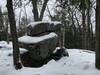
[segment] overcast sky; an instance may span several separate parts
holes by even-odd
[[[32,8],[31,2],[30,4],[26,6],[26,10],[27,16],[29,19],[33,19]],[[22,6],[22,8],[17,8],[15,11],[16,20],[18,21],[18,20],[20,16],[19,14],[22,9],[21,16],[25,15],[25,10]],[[48,3],[48,7],[49,7],[51,14],[55,14],[54,13],[53,9],[55,5],[54,6],[55,0],[50,0]],[[6,6],[6,0],[0,0],[0,7],[1,7],[3,12],[7,11]],[[42,20],[50,20],[48,17],[49,14],[48,14],[46,10],[44,14],[44,19]],[[29,0],[25,0],[27,1]]]

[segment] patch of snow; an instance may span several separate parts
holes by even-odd
[[[13,58],[12,56],[8,56],[9,53],[12,53],[12,49],[9,50],[5,47],[5,50],[1,48],[0,51],[0,75],[100,75],[100,70],[97,70],[95,67],[95,52],[87,50],[73,49],[67,49],[68,53],[69,53],[69,57],[63,57],[59,60],[58,61],[52,60],[48,62],[48,63],[43,66],[39,68],[35,68],[23,67],[23,68],[19,70],[15,70],[13,66]],[[6,46],[7,44],[4,45]],[[1,45],[1,41],[0,43]]]
[[[60,47],[56,47],[56,49],[52,52],[55,53],[56,53],[58,49],[59,51]]]
[[[47,35],[37,37],[33,37],[25,35],[25,36],[18,38],[18,41],[23,43],[30,44],[38,43],[38,42],[51,38],[57,37],[57,34],[53,32],[51,33],[50,33]]]
[[[5,47],[7,43],[5,41],[1,41],[0,44],[0,48],[1,48]]]
[[[25,48],[20,48],[20,54],[22,54],[28,51],[29,50],[23,49]]]
[[[12,47],[12,42],[9,42],[9,44],[6,43],[8,42],[2,41],[0,43],[0,48],[4,48],[11,49]]]

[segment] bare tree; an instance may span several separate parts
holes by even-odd
[[[38,8],[37,4],[38,6],[38,0],[32,0],[33,10],[32,11],[34,16],[34,20],[37,21],[42,21],[46,7],[49,0],[44,0],[44,2],[42,6],[42,8],[40,12],[40,16],[39,13]]]
[[[87,37],[86,34],[86,3],[85,5],[86,1],[87,0],[82,0],[81,3],[80,7],[82,11],[82,24],[83,28],[82,35],[82,48],[85,49],[86,49],[87,44],[86,37]]]
[[[13,5],[12,0],[7,0],[7,5],[8,15],[10,26],[11,33],[13,46],[13,62],[16,70],[17,69],[21,69],[22,67],[21,63],[20,62],[20,54],[18,42],[17,36],[16,25],[15,17],[13,9]]]
[[[0,40],[3,40],[4,28],[4,23],[2,11],[0,6]]]
[[[95,0],[97,1],[96,10],[96,59],[95,62],[96,60],[95,65],[98,70],[99,68],[100,70],[100,0]]]

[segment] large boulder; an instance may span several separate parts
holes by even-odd
[[[37,61],[41,61],[45,59],[50,57],[57,46],[59,46],[59,40],[61,40],[61,23],[59,22],[47,22],[39,21],[41,22],[36,22],[30,23],[27,27],[27,35],[25,36],[23,36],[18,39],[20,46],[20,47],[25,48],[28,50],[29,54],[29,56],[33,59]]]
[[[58,42],[58,38],[57,34],[52,32],[53,33],[50,33],[46,35],[36,37],[30,36],[25,36],[21,37],[18,39],[20,44],[20,47],[27,48],[25,49],[29,50],[29,53],[32,58],[36,60],[40,60],[39,61],[46,58],[50,56],[50,54],[52,54],[56,47]]]

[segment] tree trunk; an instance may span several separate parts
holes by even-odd
[[[95,62],[96,60],[95,65],[98,70],[99,68],[100,70],[100,0],[97,0],[96,11],[96,58]]]
[[[21,69],[22,67],[21,63],[20,62],[20,54],[18,42],[17,36],[16,25],[15,16],[13,10],[13,5],[12,0],[7,0],[7,4],[8,16],[10,24],[11,36],[12,36],[13,50],[13,62],[16,70],[17,69]]]
[[[4,35],[3,37],[4,31],[4,24],[2,12],[1,7],[0,8],[0,41],[3,40],[4,40]]]
[[[86,44],[87,46],[86,39],[86,20],[85,22],[86,18],[86,17],[85,13],[86,11],[85,4],[85,0],[82,0],[82,23],[83,27],[82,36],[82,48],[85,49],[86,49]]]
[[[42,21],[43,17],[47,4],[49,0],[44,0],[44,1],[41,12],[40,13],[40,21]]]
[[[32,0],[33,10],[32,11],[34,16],[34,20],[37,21],[39,21],[39,15],[37,5],[37,1],[39,0]]]
[[[87,40],[87,49],[90,49],[91,45],[90,42],[94,40],[91,40],[92,36],[91,32],[92,34],[92,31],[90,27],[91,22],[90,9],[90,0],[87,0],[87,37],[88,35]]]
[[[6,31],[5,29],[6,35],[7,36],[6,39],[7,43],[9,44],[9,38],[8,27],[8,17],[5,16],[5,20],[6,24],[5,22],[6,27]]]

